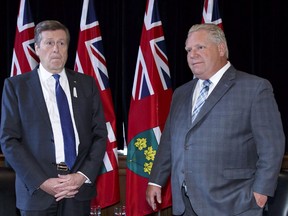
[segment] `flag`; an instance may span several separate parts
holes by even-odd
[[[38,64],[39,60],[36,54],[34,47],[34,30],[35,26],[33,20],[30,9],[29,0],[21,0],[19,10],[17,21],[17,26],[16,30],[15,37],[13,52],[11,70],[10,76],[14,76],[20,74],[30,71],[35,68]]]
[[[157,0],[147,0],[141,39],[138,54],[134,79],[128,119],[128,131],[127,144],[128,142],[126,177],[126,212],[127,216],[142,216],[154,212],[148,204],[145,197],[148,180],[163,129],[169,112],[172,95],[171,80],[162,26],[158,11]],[[171,190],[170,181],[162,190],[162,202],[160,209],[171,206]]]
[[[213,23],[217,25],[222,29],[223,29],[222,19],[221,18],[218,5],[218,0],[204,0],[203,12],[202,17],[202,23]]]
[[[117,142],[116,137],[116,121],[109,82],[109,78],[104,55],[103,48],[102,39],[98,20],[95,12],[94,1],[84,0],[83,5],[80,26],[80,30],[76,55],[75,70],[93,77],[96,81],[98,89],[99,89],[104,111],[108,133],[108,137],[106,150],[100,175],[98,176],[96,184],[97,188],[97,196],[91,201],[91,206],[99,206],[102,208],[112,205],[120,201],[119,177],[118,168]]]

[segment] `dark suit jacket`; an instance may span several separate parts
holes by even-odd
[[[270,83],[267,80],[236,70],[232,65],[223,76],[206,101],[193,123],[191,121],[192,97],[197,78],[180,87],[174,92],[170,111],[152,169],[149,181],[164,186],[171,172],[172,185],[173,213],[178,215],[184,212],[184,206],[181,194],[182,182],[186,181],[189,197],[194,210],[200,216],[215,215],[220,216],[235,215],[257,206],[253,195],[253,191],[273,197],[284,152],[285,140],[280,116]]]
[[[47,208],[52,202],[54,198],[38,188],[47,178],[57,177],[54,141],[52,129],[48,113],[44,99],[38,74],[36,68],[32,71],[25,74],[13,77],[7,78],[4,85],[2,100],[1,133],[1,144],[4,155],[7,160],[16,172],[16,185],[17,207],[24,210],[41,210]],[[74,199],[81,200],[90,200],[95,194],[95,182],[103,159],[106,147],[107,131],[100,96],[96,86],[95,81],[92,77],[66,69],[67,78],[69,82],[75,121],[79,136],[80,142],[78,150],[78,155],[74,166],[70,172],[82,171],[92,182],[92,184],[84,184]],[[77,90],[77,97],[73,96],[73,89]]]

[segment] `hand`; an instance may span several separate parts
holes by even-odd
[[[59,178],[50,178],[48,179],[40,185],[40,189],[53,196],[54,196],[62,191],[62,189],[58,186],[56,185],[62,185],[66,180],[67,182],[67,180]]]
[[[161,187],[156,186],[152,185],[148,185],[147,189],[146,190],[146,199],[148,203],[151,207],[154,210],[152,211],[156,211],[157,209],[157,203],[161,204],[162,201],[161,196]],[[157,202],[156,204],[155,199]]]
[[[58,178],[50,178],[48,179],[40,185],[40,189],[41,189],[47,193],[53,196],[60,192],[60,190],[57,190],[59,189],[54,187],[54,186],[60,184],[61,184],[62,180]]]
[[[265,205],[267,201],[268,197],[265,195],[260,194],[255,192],[253,192],[257,205],[261,208],[263,208]]]
[[[53,196],[56,198],[56,201],[59,201],[65,198],[73,198],[77,194],[79,190],[78,189],[83,185],[86,180],[86,178],[82,175],[78,173],[72,173],[74,174],[62,175],[58,175],[60,182],[59,184],[55,185],[54,184],[54,189],[59,192]]]

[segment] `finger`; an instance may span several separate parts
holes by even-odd
[[[62,191],[54,195],[56,196],[53,197],[57,198],[65,196],[63,197],[65,197],[69,191],[65,191],[67,190],[63,191]]]
[[[157,209],[157,204],[154,202],[153,201],[151,208],[152,206],[153,211],[156,211]]]
[[[68,192],[67,195],[68,196],[73,196],[73,197],[80,191],[77,190],[73,190],[75,191]]]
[[[153,210],[154,212],[157,208],[157,205],[155,201],[155,197],[153,196],[151,197],[149,197],[149,201],[148,202]]]
[[[64,195],[66,196],[61,196],[56,199],[57,202],[65,198],[66,199],[73,198],[76,196],[72,195]]]
[[[65,185],[63,184],[62,186],[58,186],[54,189],[57,190],[59,192],[65,191],[69,192],[74,191],[78,191],[79,189],[79,187],[75,186]]]
[[[76,190],[73,186],[73,189],[60,191],[59,193],[55,194],[55,196],[53,197],[58,198],[64,196],[64,197],[67,196],[75,196],[75,193],[76,195],[79,191],[77,188]]]
[[[62,180],[60,181],[69,181],[71,179],[71,175],[62,175],[58,174],[58,178]]]
[[[57,202],[65,198],[65,196],[60,196],[62,197],[58,197],[56,200],[56,202]]]
[[[162,202],[161,194],[159,193],[157,193],[156,196],[157,201],[160,205]]]

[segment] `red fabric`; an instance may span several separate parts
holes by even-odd
[[[151,167],[149,165],[153,164],[154,159],[148,158],[143,152],[151,150],[151,156],[156,152],[161,134],[169,111],[172,95],[171,82],[167,56],[166,53],[161,20],[160,19],[156,0],[147,0],[146,10],[139,49],[131,98],[128,123],[128,135],[127,139],[128,147],[127,161],[126,184],[126,216],[142,216],[154,212],[148,204],[145,197],[147,185]],[[162,205],[158,209],[163,209],[171,206],[171,192],[170,181],[162,191]],[[138,138],[143,141],[143,146],[137,146]]]
[[[91,201],[91,205],[96,206],[100,206],[102,208],[112,205],[120,201],[119,177],[118,170],[117,142],[116,137],[116,119],[114,111],[114,106],[112,101],[111,90],[109,86],[109,81],[108,72],[106,66],[106,62],[103,51],[102,39],[98,20],[97,20],[93,1],[84,0],[80,25],[80,30],[77,51],[76,55],[75,70],[91,76],[95,79],[101,96],[108,132],[108,136],[106,152],[103,162],[102,173],[97,180],[97,197]]]
[[[222,29],[223,29],[222,19],[221,18],[219,9],[218,4],[218,0],[204,0],[203,13],[202,19],[202,23],[213,23],[217,25]]]
[[[29,1],[27,0],[21,0],[20,3],[18,16],[17,21],[17,25],[13,53],[11,71],[11,76],[13,76],[27,72],[28,72],[35,68],[38,64],[39,60],[35,52],[34,47],[34,30],[35,26],[31,15]]]

